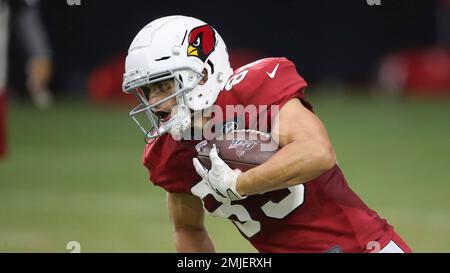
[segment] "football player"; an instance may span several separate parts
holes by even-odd
[[[20,42],[27,54],[27,86],[34,104],[39,108],[45,109],[51,105],[52,101],[52,95],[48,90],[48,84],[51,78],[52,72],[52,67],[51,52],[46,33],[37,9],[39,1],[13,0],[0,0],[0,159],[6,157],[7,151],[7,71],[8,51],[7,49],[10,31],[12,30],[16,31]],[[11,20],[11,28],[9,26]]]
[[[149,169],[150,181],[168,191],[168,209],[174,229],[174,236],[177,252],[214,252],[214,247],[203,224],[204,212],[230,219],[244,236],[259,252],[410,252],[409,248],[396,233],[392,227],[374,211],[367,207],[348,185],[341,170],[337,164],[334,151],[323,125],[303,95],[307,84],[297,72],[294,64],[286,58],[269,58],[260,60],[235,70],[231,69],[225,44],[215,29],[204,22],[194,18],[182,16],[169,16],[152,21],[139,32],[131,44],[126,60],[123,87],[124,92],[136,95],[140,104],[129,113],[144,133],[148,143],[144,148],[143,164]],[[231,169],[218,155],[216,149],[211,149],[212,170],[205,169],[196,158],[195,146],[199,141],[179,137],[195,131],[198,112],[206,112],[213,108],[223,109],[229,106],[278,106],[279,112],[265,111],[270,117],[267,129],[278,142],[280,149],[266,162],[245,172]],[[213,115],[202,115],[200,121],[202,128],[212,119],[216,134],[222,128],[249,129],[261,113],[257,112],[253,117],[238,112],[219,120]],[[150,127],[145,127],[139,115],[144,115]]]

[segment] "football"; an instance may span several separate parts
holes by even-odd
[[[219,157],[233,169],[238,169],[242,171],[246,171],[265,162],[274,154],[278,151],[278,146],[269,134],[253,130],[236,130],[223,136],[209,141],[205,140],[199,143],[196,147],[198,154],[198,159],[206,168],[211,169],[211,163],[209,154],[214,145],[216,146]]]

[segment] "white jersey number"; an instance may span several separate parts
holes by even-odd
[[[248,69],[253,66],[259,63],[264,60],[257,60],[242,67],[236,70],[235,74],[229,78],[226,84],[225,85],[225,89],[226,91],[230,91],[234,85],[236,85],[240,83],[245,77],[249,71]]]
[[[211,212],[205,209],[207,213],[217,217],[229,218],[234,215],[239,221],[232,220],[239,230],[249,238],[258,233],[261,229],[261,223],[251,218],[250,214],[245,207],[239,204],[231,204],[231,200],[220,196],[216,193],[202,180],[193,187],[192,187],[191,192],[202,200],[209,195],[213,196],[215,200],[221,204],[218,208]],[[289,187],[288,189],[290,193],[278,202],[269,201],[262,206],[261,209],[267,217],[282,219],[288,215],[301,205],[304,201],[304,187],[303,183],[298,185]]]
[[[288,190],[291,192],[287,196],[277,203],[270,201],[263,205],[261,208],[266,216],[278,219],[282,219],[285,217],[298,207],[304,202],[304,187],[303,183],[298,185],[289,187]]]
[[[225,90],[230,91],[234,85],[238,84],[239,83],[244,79],[248,72],[248,70],[245,70],[236,74],[231,77],[230,77],[225,86]]]

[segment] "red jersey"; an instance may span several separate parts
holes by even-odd
[[[197,141],[175,141],[168,133],[158,138],[152,143],[146,146],[143,159],[144,165],[149,169],[151,182],[169,192],[194,194],[202,198],[206,211],[214,215],[229,218],[236,226],[244,237],[260,252],[369,252],[368,246],[376,241],[382,248],[396,235],[392,227],[375,212],[367,207],[348,185],[338,164],[314,180],[285,189],[248,196],[245,200],[231,201],[210,193],[193,167],[191,159],[197,155],[195,148]],[[285,58],[266,58],[253,63],[236,70],[225,87],[219,94],[216,105],[225,109],[226,105],[277,105],[281,106],[292,98],[299,98],[312,112],[312,107],[304,98],[304,90],[307,84],[297,72],[294,64]],[[250,118],[245,117],[244,126],[248,128],[251,123]]]

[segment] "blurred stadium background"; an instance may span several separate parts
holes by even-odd
[[[175,252],[166,205],[164,191],[148,183],[148,171],[140,164],[144,140],[127,114],[133,101],[120,91],[123,58],[129,44],[140,28],[155,18],[171,14],[184,14],[201,18],[215,27],[228,45],[234,66],[267,56],[286,56],[295,62],[299,71],[310,84],[306,94],[326,126],[349,184],[368,205],[389,221],[415,252],[450,252],[450,62],[450,1],[380,1],[381,5],[368,5],[366,0],[338,1],[287,1],[248,3],[239,2],[212,6],[206,2],[171,1],[170,5],[141,0],[122,2],[81,0],[79,5],[68,5],[69,1],[42,0],[38,7],[52,48],[53,72],[50,89],[55,98],[54,104],[45,110],[36,108],[29,99],[24,68],[27,57],[13,31],[9,43],[8,93],[9,98],[8,127],[9,150],[6,158],[0,159],[0,252],[68,252],[66,246],[69,241],[80,241],[82,252]],[[207,226],[218,252],[255,252],[228,221],[207,217]]]

